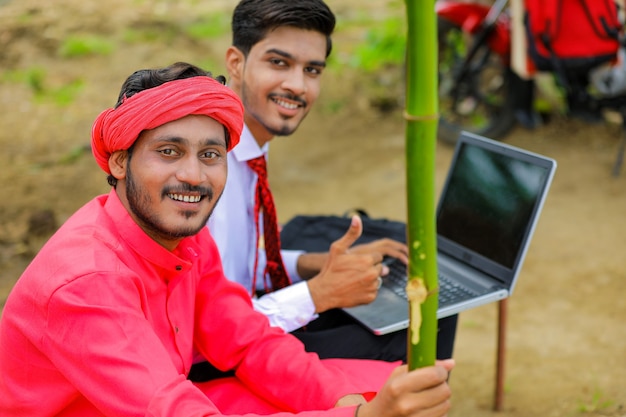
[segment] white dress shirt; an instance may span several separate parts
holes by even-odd
[[[248,128],[244,126],[240,142],[228,155],[228,176],[223,194],[208,222],[208,226],[220,252],[226,277],[230,280],[240,283],[252,294],[257,290],[266,289],[263,274],[266,265],[265,250],[258,250],[258,265],[256,273],[256,288],[254,288],[253,272],[257,247],[257,241],[254,208],[257,174],[247,165],[247,161],[268,153],[269,143],[260,148]],[[253,304],[256,310],[266,315],[272,325],[280,327],[289,332],[301,327],[317,317],[314,304],[307,285],[297,273],[296,262],[302,251],[282,250],[283,262],[293,284],[285,288],[264,295],[259,298],[253,297]],[[261,219],[258,224],[262,232],[263,223]]]

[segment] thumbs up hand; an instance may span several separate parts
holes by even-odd
[[[316,314],[333,308],[350,307],[371,302],[375,299],[381,282],[380,277],[388,272],[387,267],[382,265],[383,252],[372,251],[368,252],[350,251],[350,248],[361,235],[363,226],[359,216],[353,216],[349,228],[343,236],[331,244],[325,264],[317,275],[307,281],[312,298],[316,308]]]

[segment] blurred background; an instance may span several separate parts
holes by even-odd
[[[626,247],[626,174],[611,175],[623,131],[620,120],[609,119],[594,123],[564,116],[558,93],[542,107],[542,122],[531,130],[515,124],[501,140],[557,159],[559,167],[516,289],[509,302],[504,403],[501,411],[493,412],[497,324],[497,304],[488,305],[461,314],[454,354],[458,365],[452,374],[453,402],[451,416],[626,416],[626,268],[623,254]],[[94,162],[89,149],[91,124],[99,112],[114,105],[123,80],[138,68],[161,67],[177,61],[187,61],[224,75],[223,57],[230,40],[230,14],[237,1],[59,0],[53,4],[32,0],[0,0],[0,170],[4,198],[0,199],[0,308],[17,278],[44,242],[74,211],[96,195],[109,191],[105,176]],[[402,1],[328,0],[338,19],[331,62],[323,77],[322,95],[311,113],[294,136],[273,140],[270,156],[270,180],[277,202],[279,220],[284,223],[296,214],[340,214],[359,207],[374,217],[406,220],[403,102],[405,9]],[[441,189],[454,147],[442,140],[437,145],[437,189]]]

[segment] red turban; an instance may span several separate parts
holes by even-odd
[[[196,76],[189,78],[171,81],[156,87],[143,90],[124,100],[120,106],[103,111],[94,122],[92,129],[92,151],[97,162],[102,169],[109,174],[108,159],[113,152],[130,148],[142,131],[152,129],[189,115],[206,115],[225,125],[230,137],[228,152],[238,143],[243,126],[243,106],[237,95],[230,89],[208,76]]]

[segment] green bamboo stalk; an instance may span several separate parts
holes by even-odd
[[[410,369],[433,365],[436,357],[438,289],[436,254],[435,193],[435,156],[438,115],[437,34],[434,0],[405,0],[408,20],[406,71],[406,167],[407,201],[407,240],[409,247],[408,284],[410,321],[408,337],[408,364]]]

